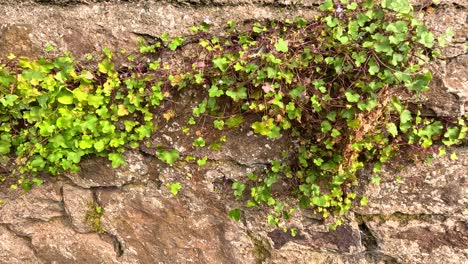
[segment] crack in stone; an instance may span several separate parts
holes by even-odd
[[[43,261],[38,255],[37,249],[34,246],[32,242],[32,237],[21,233],[12,228],[10,224],[8,224],[0,223],[0,226],[2,226],[6,228],[6,229],[17,237],[21,239],[26,242],[28,248],[31,249],[35,257],[41,261]]]
[[[268,262],[266,261],[271,258],[271,250],[272,248],[268,240],[260,238],[258,238],[254,235],[252,231],[246,229],[247,233],[247,234],[251,241],[254,247],[253,250],[253,254],[256,260],[256,264],[260,264]]]
[[[124,247],[122,243],[119,238],[115,235],[110,233],[106,233],[107,236],[109,236],[112,242],[115,253],[117,258],[122,256],[124,253]]]

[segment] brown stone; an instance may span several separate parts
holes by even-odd
[[[102,221],[104,229],[118,239],[122,245],[123,257],[136,258],[141,263],[151,263],[155,260],[165,263],[175,262],[180,263],[252,263],[253,259],[249,237],[231,221],[227,217],[222,205],[210,198],[211,195],[184,185],[184,191],[176,196],[147,187],[137,188],[128,191],[114,190],[104,190],[98,192],[99,202],[106,209]]]
[[[12,264],[35,263],[44,263],[36,257],[34,251],[30,247],[30,242],[28,238],[21,237],[16,235],[5,227],[0,225],[0,264]]]
[[[64,207],[68,216],[69,216],[75,230],[80,233],[87,233],[92,231],[92,229],[87,221],[86,217],[89,211],[93,209],[93,204],[94,200],[92,191],[88,189],[85,189],[71,185],[66,184],[62,187]]]
[[[37,46],[34,45],[31,39],[32,33],[32,26],[29,24],[3,24],[0,28],[0,57],[4,58],[11,53],[17,56],[34,57],[38,55],[40,51]]]
[[[149,180],[147,160],[140,153],[133,151],[129,151],[124,154],[126,164],[116,169],[113,169],[110,161],[105,158],[94,158],[83,160],[80,164],[81,170],[76,173],[67,173],[66,176],[75,184],[83,188],[98,187],[119,187],[129,183]]]

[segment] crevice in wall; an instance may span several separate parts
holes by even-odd
[[[23,240],[32,251],[35,257],[39,259],[38,253],[32,242],[32,237],[24,234],[17,231],[8,224],[6,224],[0,223],[0,226],[2,226],[6,228],[6,229],[17,237]]]
[[[252,252],[256,260],[256,264],[261,264],[266,262],[266,260],[271,258],[271,252],[272,248],[270,244],[266,239],[259,237],[252,232],[251,231],[247,231],[247,235],[248,235],[254,247],[253,246]]]
[[[124,253],[124,247],[122,243],[119,238],[115,235],[108,233],[107,234],[111,239],[114,249],[115,252],[117,257],[121,257]]]

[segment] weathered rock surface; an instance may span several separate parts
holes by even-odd
[[[148,166],[145,161],[145,157],[139,155],[134,152],[128,152],[123,155],[127,163],[117,169],[112,169],[112,166],[108,162],[106,158],[95,158],[83,160],[80,164],[81,170],[77,173],[67,173],[66,175],[71,181],[77,185],[85,188],[96,187],[120,187],[128,183],[146,181],[153,178],[149,175]]]
[[[467,146],[456,149],[459,158],[456,162],[445,158],[435,159],[432,164],[404,164],[385,168],[380,186],[370,184],[363,186],[362,192],[369,197],[369,206],[356,209],[348,215],[348,223],[331,232],[321,221],[306,211],[300,212],[297,218],[298,235],[294,237],[281,231],[271,229],[265,222],[266,212],[258,209],[246,210],[238,224],[226,217],[227,211],[238,205],[231,193],[231,182],[251,171],[262,170],[274,159],[280,159],[282,151],[294,149],[294,144],[286,135],[275,142],[253,135],[247,125],[241,130],[228,131],[226,143],[219,152],[194,150],[191,143],[195,137],[184,137],[176,130],[186,123],[187,116],[181,115],[166,123],[164,119],[158,124],[158,134],[149,142],[154,146],[174,146],[184,154],[209,158],[206,167],[193,166],[189,163],[171,167],[159,162],[150,148],[126,152],[127,165],[113,170],[107,160],[94,158],[83,161],[81,172],[47,180],[43,185],[25,194],[18,190],[0,189],[0,263],[274,263],[468,263],[468,150]],[[311,17],[315,14],[318,1],[272,0],[194,0],[152,1],[47,0],[27,1],[0,0],[0,58],[12,53],[24,56],[39,56],[47,42],[56,45],[59,51],[70,50],[79,58],[90,52],[94,53],[105,46],[130,50],[135,49],[135,37],[141,35],[157,37],[164,31],[172,35],[189,33],[187,27],[210,20],[217,29],[230,19],[238,21],[299,16]],[[437,6],[425,1],[414,1],[429,28],[441,33],[451,26],[455,33],[454,41],[443,50],[444,59],[434,65],[433,91],[425,96],[425,105],[438,115],[456,116],[468,111],[466,37],[468,33],[466,0],[442,0]],[[91,209],[90,202],[100,206],[105,210],[101,220],[102,234],[93,233],[87,216]],[[165,184],[176,182],[183,184],[177,197],[171,194]],[[220,136],[211,130],[207,139],[214,141]],[[402,184],[394,181],[399,174]],[[196,103],[196,98],[188,103]]]
[[[62,192],[63,198],[64,208],[69,217],[75,230],[80,233],[88,233],[92,231],[92,229],[87,221],[86,217],[88,212],[92,206],[94,201],[93,193],[91,190],[67,184],[62,187]]]
[[[430,165],[426,164],[405,164],[403,168],[398,168],[387,166],[381,174],[381,182],[379,185],[369,184],[364,190],[364,194],[369,198],[370,202],[368,206],[355,210],[359,213],[368,215],[377,214],[382,215],[387,214],[400,213],[412,215],[451,215],[462,214],[468,207],[468,148],[454,149],[459,159],[455,161],[451,161],[448,157],[439,158],[434,160]]]
[[[9,263],[13,264],[30,263],[41,263],[41,260],[37,257],[36,257],[34,252],[30,245],[31,244],[28,238],[25,238],[17,235],[4,226],[0,226],[0,263]]]
[[[199,263],[253,263],[255,259],[250,249],[254,247],[247,234],[227,217],[226,211],[222,203],[214,199],[213,195],[196,186],[184,186],[184,190],[176,199],[166,191],[161,191],[151,187],[137,187],[127,191],[117,190],[108,190],[98,191],[99,202],[106,210],[103,219],[103,226],[106,231],[117,238],[123,249],[122,258],[133,259],[137,263],[151,263],[156,260],[162,263],[182,263],[186,262]]]

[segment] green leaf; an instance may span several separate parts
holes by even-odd
[[[239,115],[235,116],[230,118],[225,121],[227,122],[225,122],[228,127],[231,128],[239,127],[244,121],[244,120],[243,116]]]
[[[114,71],[114,66],[110,60],[109,59],[105,59],[99,63],[98,66],[99,72],[106,74],[108,74]]]
[[[101,95],[94,95],[90,94],[89,96],[88,94],[88,104],[96,108],[98,108],[102,105],[104,104],[104,97]]]
[[[340,131],[334,128],[332,130],[331,136],[335,138],[336,137],[340,136],[341,135]]]
[[[0,155],[5,155],[10,153],[10,149],[11,145],[10,142],[4,140],[0,140]]]
[[[176,183],[167,183],[166,186],[174,196],[178,194],[178,193],[181,188],[181,184],[178,182],[174,182]]]
[[[323,164],[324,160],[321,158],[315,158],[313,161],[315,165],[320,166]]]
[[[224,126],[224,121],[222,120],[214,120],[213,125],[215,126],[213,127],[219,130],[223,130]]]
[[[332,128],[331,123],[326,120],[324,121],[322,121],[321,124],[321,131],[325,133],[331,130]]]
[[[376,60],[370,59],[368,63],[368,68],[369,66],[368,70],[371,75],[374,75],[378,73],[380,69],[378,65],[375,61]]]
[[[203,157],[202,159],[198,159],[197,161],[197,165],[200,166],[205,166],[207,162],[208,157],[207,159],[207,157]]]
[[[176,36],[178,37],[173,38],[169,44],[168,43],[168,48],[173,51],[174,51],[179,47],[182,45],[185,40],[185,38],[183,37]]]
[[[268,215],[267,220],[268,224],[274,227],[276,227],[278,225],[279,221],[280,220],[272,215]]]
[[[349,90],[348,89],[345,93],[346,98],[348,102],[352,102],[354,103],[359,101],[360,95],[353,91]]]
[[[108,158],[112,163],[112,167],[115,168],[116,168],[124,164],[125,164],[125,160],[121,154],[117,153],[110,153],[108,154]]]
[[[174,149],[169,151],[164,150],[160,150],[157,155],[158,158],[164,162],[168,163],[166,164],[172,165],[179,159],[180,155],[178,151]]]
[[[219,97],[224,94],[224,91],[223,90],[219,90],[217,86],[214,83],[209,90],[209,96],[212,97]]]
[[[330,121],[335,122],[336,120],[336,115],[337,115],[336,111],[331,111],[333,112],[329,112],[326,116],[326,118]]]
[[[366,206],[368,203],[368,198],[365,196],[363,196],[360,201],[360,205],[362,206]]]
[[[161,35],[161,40],[165,42],[168,42],[169,40],[169,34],[167,32],[163,32]]]
[[[228,60],[224,57],[220,57],[213,59],[213,64],[219,69],[223,72],[225,72],[227,70],[228,64]]]
[[[239,198],[241,197],[243,193],[246,188],[246,185],[240,182],[236,181],[232,184],[232,190],[233,188],[235,197]]]
[[[102,152],[105,148],[105,141],[103,140],[97,140],[99,141],[95,141],[94,146],[95,150],[98,152]]]
[[[392,122],[386,124],[387,131],[394,137],[396,137],[398,134],[397,126]]]
[[[234,90],[230,90],[226,91],[226,95],[230,97],[236,102],[240,100],[248,98],[247,97],[247,91],[246,87],[241,87],[235,91]]]
[[[30,165],[32,168],[39,169],[39,170],[44,168],[46,164],[46,163],[42,157],[40,156],[35,157],[31,162]]]
[[[234,220],[238,222],[239,221],[241,216],[241,212],[240,209],[233,209],[228,212],[228,216]]]
[[[304,87],[300,86],[296,86],[294,89],[290,90],[289,95],[294,99],[296,99],[301,96],[304,91]]]
[[[60,104],[68,105],[73,104],[73,102],[74,98],[72,93],[66,92],[67,93],[63,93],[58,97],[57,98],[58,102],[62,103]]]
[[[284,38],[279,38],[276,44],[275,43],[275,47],[276,51],[281,52],[288,52],[288,42],[283,39]]]
[[[380,177],[376,175],[371,177],[371,182],[376,185],[379,185],[381,181],[381,177]]]
[[[382,0],[381,2],[381,6],[384,8],[386,8],[402,14],[407,14],[411,13],[413,9],[408,0]]]
[[[325,195],[321,195],[323,196],[313,197],[311,201],[313,205],[315,205],[321,207],[326,207],[328,204],[327,197]]]
[[[355,2],[351,2],[353,3],[348,4],[346,8],[350,10],[355,10],[358,6]]]
[[[430,72],[425,72],[427,73],[416,75],[412,81],[408,83],[405,84],[408,89],[414,91],[426,91],[430,89],[428,85],[431,80],[432,80],[432,76]]]
[[[454,140],[458,139],[460,133],[460,129],[457,127],[448,127],[446,132],[444,133],[444,137],[449,139]]]
[[[88,97],[88,93],[87,93],[82,90],[78,88],[74,90],[73,89],[73,94],[74,98],[75,98],[80,102],[82,102],[87,101]]]
[[[418,42],[422,44],[426,47],[428,48],[432,48],[434,44],[434,37],[433,33],[426,30],[420,33]]]
[[[408,110],[406,109],[402,111],[400,115],[400,121],[402,124],[409,123],[412,119],[411,112]]]
[[[0,101],[4,107],[10,107],[14,105],[16,100],[18,99],[18,96],[13,94],[6,94],[5,97],[0,98]]]
[[[323,11],[332,11],[334,6],[333,1],[334,0],[325,0],[320,6],[320,10]]]
[[[202,102],[195,107],[194,107],[192,111],[194,116],[197,117],[198,117],[206,112],[206,107],[208,102],[205,98]]]
[[[327,24],[327,26],[330,26],[328,27],[333,28],[337,26],[339,22],[339,20],[335,17],[331,16],[327,16],[326,18],[325,16],[325,20]]]
[[[254,122],[251,126],[255,133],[256,133],[273,138],[277,138],[281,135],[280,132],[280,128],[274,124],[274,120],[272,118],[268,118],[260,122],[261,121]]]
[[[81,149],[85,149],[92,148],[94,144],[94,139],[93,141],[92,136],[88,135],[84,135],[80,141],[79,142],[79,148]]]
[[[192,145],[196,147],[204,147],[206,144],[205,140],[201,137],[199,137],[193,141]]]

